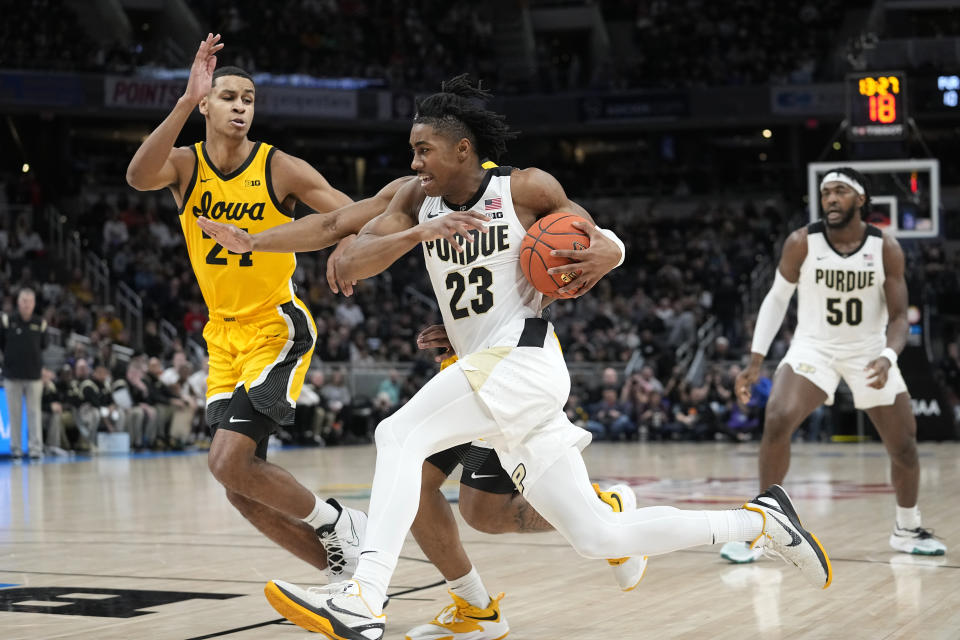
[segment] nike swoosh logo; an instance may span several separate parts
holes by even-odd
[[[798,534],[790,527],[789,527],[780,520],[771,514],[769,514],[782,528],[790,534],[791,538],[791,543],[786,546],[790,547],[797,546],[801,544],[802,540]]]
[[[356,612],[341,608],[335,605],[332,598],[331,598],[326,601],[326,606],[329,610],[340,613],[349,615],[355,618],[359,618],[361,617],[370,619],[370,617],[363,614],[359,614]],[[355,630],[355,627],[349,627]],[[373,626],[377,626],[375,623]]]
[[[364,551],[361,551],[359,555],[361,556],[365,554],[372,553],[376,553],[376,550],[368,550]]]
[[[499,612],[495,612],[488,616],[484,616],[482,617],[478,616],[474,616],[464,615],[464,617],[475,620],[486,621],[495,621],[499,619]]]
[[[824,260],[825,259],[829,257],[830,256],[819,256],[815,259],[818,261]]]
[[[359,537],[356,532],[354,521],[351,516],[350,520],[351,534],[351,539],[346,542],[356,547],[360,545]]]
[[[234,423],[242,423],[251,422],[251,420],[249,419],[240,419],[233,416],[231,416],[229,420],[229,423],[233,424]]]
[[[472,472],[470,476],[472,480],[473,479],[492,478],[497,477],[497,475],[496,474],[484,475],[478,475],[474,472]]]
[[[428,213],[427,216],[428,219],[438,217],[439,215],[439,213]]]
[[[208,178],[206,179],[200,179],[200,182],[203,183],[212,179]]]

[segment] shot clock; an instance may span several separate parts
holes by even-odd
[[[847,103],[848,137],[852,140],[870,141],[887,140],[900,140],[907,137],[906,88],[906,75],[898,71],[890,72],[866,72],[847,75]]]

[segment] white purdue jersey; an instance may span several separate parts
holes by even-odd
[[[510,179],[511,167],[494,167],[486,172],[482,184],[470,201],[460,206],[449,205],[442,197],[427,197],[421,206],[418,219],[421,223],[454,211],[475,211],[493,218],[486,224],[487,232],[472,231],[474,242],[461,242],[464,252],[456,252],[445,238],[422,243],[426,265],[442,315],[448,338],[459,357],[495,346],[516,346],[527,318],[539,317],[542,295],[524,278],[519,261],[520,246],[526,232],[515,212],[512,199]]]
[[[846,256],[837,252],[827,239],[825,224],[819,221],[808,225],[807,255],[801,267],[798,288],[798,319],[794,340],[812,344],[840,355],[859,353],[879,354],[886,344],[885,334],[888,321],[888,312],[884,290],[883,241],[882,232],[876,227],[868,225],[864,240],[858,249]]]

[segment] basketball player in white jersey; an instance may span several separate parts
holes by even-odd
[[[916,444],[916,424],[906,386],[896,362],[906,343],[908,326],[906,315],[908,298],[904,272],[904,256],[896,238],[864,222],[862,214],[869,211],[870,197],[865,178],[853,169],[842,167],[827,172],[820,185],[823,219],[795,231],[786,240],[773,286],[760,307],[753,338],[751,363],[734,382],[738,399],[746,404],[769,346],[778,332],[794,290],[798,291],[798,322],[791,346],[777,369],[768,403],[759,455],[760,486],[783,482],[790,464],[790,436],[819,405],[832,403],[841,376],[852,390],[855,407],[865,411],[877,429],[891,459],[891,474],[897,500],[895,524],[888,543],[897,551],[922,555],[944,555],[946,547],[922,526],[917,505],[920,473]],[[734,563],[753,562],[761,553],[736,541],[724,546],[720,555]]]
[[[445,578],[453,602],[431,621],[408,631],[406,637],[410,640],[497,640],[509,632],[509,625],[500,608],[500,598],[491,598],[479,574],[463,548],[451,507],[439,489],[458,464],[463,466],[458,505],[466,522],[476,529],[488,533],[533,533],[554,530],[524,499],[489,444],[480,441],[456,446],[428,457],[423,466],[420,507],[411,530],[421,549]],[[200,217],[197,222],[204,231],[228,250],[235,253],[312,251],[322,249],[359,230],[362,224],[383,212],[396,192],[416,177],[394,179],[373,197],[349,205],[328,214],[312,214],[287,224],[252,234],[236,226]],[[616,244],[601,237],[588,248],[571,256],[593,282],[614,267],[623,254]],[[624,592],[636,588],[643,577],[647,561],[645,557],[608,559],[618,585]],[[603,491],[594,484],[599,499],[615,511],[633,510],[636,505],[635,493],[626,485],[614,485]],[[417,338],[419,349],[440,348],[449,356],[442,364],[447,365],[457,359],[442,324],[425,329]],[[332,290],[352,294],[352,282],[339,279],[336,274],[337,255],[350,243],[341,244],[328,261],[327,276]],[[575,282],[564,288],[564,292],[584,293],[590,288]],[[485,169],[497,168],[494,162],[487,160],[480,165]],[[582,208],[571,202],[573,212],[587,214]]]
[[[369,223],[341,256],[337,274],[347,281],[375,276],[415,246],[421,245],[449,338],[460,359],[429,381],[406,405],[378,425],[376,436],[378,454],[366,536],[354,578],[309,590],[276,579],[265,586],[266,597],[279,612],[296,624],[334,639],[377,640],[383,638],[386,618],[381,606],[407,532],[416,515],[420,496],[421,464],[430,454],[480,437],[490,442],[528,502],[585,557],[597,558],[654,555],[698,545],[748,539],[783,555],[820,589],[831,584],[830,562],[818,541],[802,527],[785,491],[774,486],[736,511],[683,511],[666,506],[615,513],[597,500],[579,451],[590,438],[566,420],[562,407],[569,393],[570,379],[550,323],[540,318],[541,296],[521,274],[518,258],[524,231],[540,217],[572,207],[560,184],[550,175],[537,169],[482,168],[480,157],[500,155],[510,134],[501,116],[483,108],[487,96],[459,76],[419,103],[410,138],[418,180],[401,188],[384,213]]]

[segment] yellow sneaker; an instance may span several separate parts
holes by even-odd
[[[482,609],[471,605],[453,593],[449,592],[454,602],[443,609],[430,623],[413,628],[404,636],[405,640],[500,640],[507,637],[509,630],[508,623],[501,613],[499,603],[504,596],[503,592],[493,598],[487,607]]]
[[[623,591],[630,591],[637,587],[642,579],[647,565],[647,556],[612,559],[608,559],[619,587]],[[593,487],[601,501],[610,506],[614,512],[623,512],[636,509],[636,496],[632,489],[626,484],[619,484],[609,487],[607,491],[601,491],[598,484],[594,482]]]

